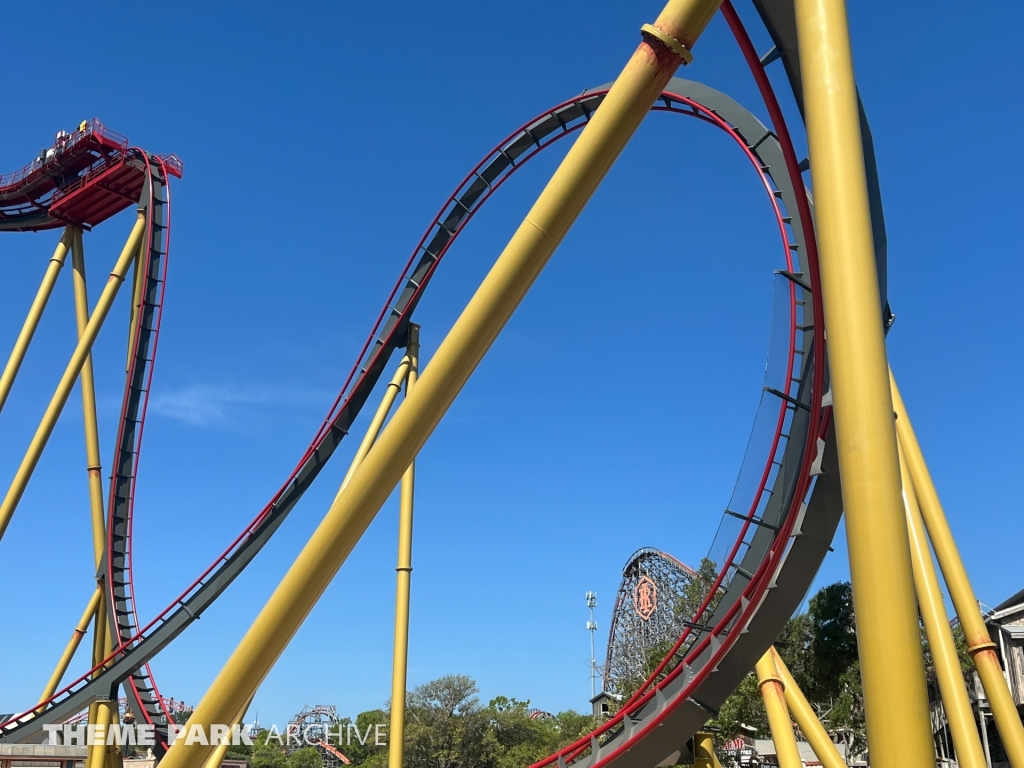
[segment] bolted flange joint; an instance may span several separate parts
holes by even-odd
[[[785,689],[785,684],[783,680],[778,677],[766,677],[758,682],[758,691],[760,691],[763,686],[769,683],[775,683],[779,685],[781,690],[784,691]]]
[[[997,650],[997,644],[991,641],[985,642],[984,641],[977,644],[968,646],[967,651],[972,658],[979,652],[986,650]]]
[[[689,49],[683,44],[667,33],[653,25],[649,24],[644,24],[641,28],[641,34],[658,40],[673,52],[681,59],[684,66],[687,65],[693,61],[693,56]]]

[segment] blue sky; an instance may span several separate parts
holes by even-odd
[[[55,4],[43,18],[30,6],[5,8],[8,62],[21,62],[0,135],[0,171],[23,166],[59,131],[93,115],[150,151],[179,153],[186,177],[173,185],[174,225],[166,314],[139,481],[135,556],[140,614],[151,617],[199,573],[271,496],[309,443],[403,263],[448,193],[491,147],[530,117],[586,89],[612,80],[659,8],[649,3],[519,3],[513,8],[456,0],[443,5],[395,3],[387,16],[366,3],[184,3],[168,6]],[[597,590],[601,646],[622,564],[637,547],[655,545],[694,565],[706,551],[739,469],[763,374],[773,270],[782,267],[769,207],[748,164],[724,135],[676,115],[648,119],[422,453],[418,465],[410,685],[455,672],[476,677],[483,697],[515,696],[548,710],[584,709],[589,693],[585,590]],[[890,355],[980,599],[993,605],[1021,588],[1022,475],[1021,157],[1013,131],[1021,122],[1022,72],[1013,54],[1024,11],[1018,4],[886,3],[853,3],[851,23],[859,85],[873,126],[889,232],[889,295],[898,319],[889,339]],[[91,559],[79,393],[75,391],[0,549],[5,631],[0,638],[0,711],[23,710],[35,701],[90,593]],[[330,703],[349,714],[381,705],[389,694],[397,503],[390,500],[261,688],[254,705],[262,721],[282,723],[305,704]],[[257,560],[216,605],[153,663],[163,694],[196,703],[325,511],[356,445],[346,445]],[[448,257],[418,313],[427,360],[566,150],[567,143],[542,154],[495,196]],[[11,478],[74,344],[70,275],[64,275],[0,422],[0,479]],[[6,234],[0,241],[0,351],[9,350],[58,236]],[[756,89],[720,17],[696,46],[696,62],[681,74],[724,90],[765,119]],[[121,296],[95,349],[104,471],[108,471],[122,386],[127,295]],[[86,236],[93,300],[131,224],[123,214]],[[846,577],[842,536],[817,583]]]

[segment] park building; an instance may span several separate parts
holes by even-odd
[[[1024,589],[993,608],[984,612],[984,618],[1004,671],[1011,695],[1019,713],[1024,721]],[[979,676],[974,672],[968,690],[973,713],[978,726],[987,763],[992,768],[1011,768]],[[932,730],[936,749],[937,765],[941,768],[954,768],[957,764],[948,722],[937,686],[930,684],[929,690]]]

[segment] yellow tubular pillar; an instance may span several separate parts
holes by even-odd
[[[834,743],[829,736],[812,708],[793,678],[783,660],[773,647],[770,652],[784,687],[784,694],[789,712],[796,722],[824,768],[848,768]]]
[[[102,603],[95,614],[93,645],[93,666],[95,667],[110,655],[112,649],[111,628],[107,620],[107,611]],[[89,708],[88,724],[106,729],[116,719],[117,709],[115,700],[112,711],[110,699],[100,699],[92,703]],[[106,768],[107,753],[105,744],[89,746],[85,768]],[[101,672],[97,671],[93,676],[94,680]],[[101,582],[98,588],[102,591],[103,587]]]
[[[681,51],[691,47],[716,11],[721,0],[671,0],[637,50],[452,329],[411,392],[341,494],[195,710],[189,722],[209,724],[231,717],[266,675],[476,367],[681,62],[681,57],[657,36],[664,36]],[[162,768],[199,768],[210,749],[178,741],[163,758]]]
[[[94,619],[94,627],[92,657],[92,665],[94,669],[107,657],[108,637],[106,618],[106,612],[101,605],[101,610],[96,611]],[[88,723],[97,723],[99,715],[99,703],[94,701],[89,707]],[[98,587],[102,593],[103,585],[99,582]],[[100,674],[99,670],[93,675],[93,679]],[[88,764],[85,768],[93,768]]]
[[[404,757],[405,702],[407,685],[408,638],[412,560],[413,509],[415,465],[413,461],[406,470],[401,481],[400,494],[399,541],[396,574],[396,601],[393,658],[393,674],[389,739],[389,768],[402,768]],[[416,382],[419,360],[419,325],[410,324],[408,332],[407,357],[409,364],[406,386],[407,398]]]
[[[401,362],[392,379],[388,384],[381,402],[347,471],[339,488],[335,501],[339,498],[342,492],[348,485],[356,469],[362,462],[372,447],[378,436],[409,371],[409,359],[407,355]]]
[[[56,690],[71,660],[78,649],[82,639],[86,633],[102,597],[102,590],[97,586],[79,622],[76,626],[60,660],[38,702],[43,703],[51,697]]]
[[[860,130],[845,5],[843,0],[795,0],[795,5],[818,239],[826,331],[864,697],[868,740],[874,768],[934,765],[934,756],[905,515],[902,505],[898,460]]]
[[[894,377],[890,370],[890,379],[898,433],[922,518],[967,642],[969,650],[986,692],[1003,745],[1013,768],[1024,768],[1024,726],[1016,710],[993,643],[980,613],[978,604],[912,425]]]
[[[785,686],[779,675],[771,649],[760,658],[755,667],[760,691],[764,704],[780,768],[803,768],[789,710],[787,706],[784,692]]]
[[[145,228],[145,212],[140,210],[132,231],[89,320],[74,352],[6,495],[0,506],[0,539],[6,529],[53,429],[112,304],[131,262]]]
[[[126,365],[126,372],[130,367],[135,338],[137,316],[141,308],[146,266],[145,253],[147,245],[144,238],[140,242],[134,261],[134,273],[133,288],[129,321],[129,329]]]
[[[228,731],[216,747],[210,757],[207,761],[204,768],[220,768],[229,748],[231,747],[232,732]],[[244,722],[244,718],[247,711],[251,705],[252,699],[251,697],[244,707],[233,721],[234,726],[241,726]],[[183,734],[182,738],[186,738]]]
[[[56,281],[63,266],[72,240],[71,228],[66,228],[51,258],[44,276],[2,375],[0,375],[0,410],[2,410],[24,358]]]
[[[107,747],[105,743],[106,732],[112,721],[112,710],[116,714],[117,701],[112,702],[109,698],[98,699],[95,705],[96,719],[90,719],[90,725],[95,725],[95,742],[89,746],[85,764],[85,768],[105,768],[107,761]]]
[[[715,754],[713,746],[713,736],[710,732],[700,731],[693,736],[693,768],[720,768],[720,765]]]
[[[98,702],[96,725],[103,724],[108,732],[112,729],[117,729],[120,723],[119,706],[117,696],[118,689],[114,689],[109,700]],[[97,752],[98,758],[103,761],[93,763],[100,768],[121,768],[123,764],[123,757],[121,753],[121,745],[115,738],[113,743],[103,745],[105,751],[101,754]],[[108,655],[111,648],[108,644]],[[111,626],[108,621],[108,628]]]
[[[81,369],[81,386],[85,435],[87,467],[95,566],[99,568],[105,548],[105,528],[101,468],[93,370],[90,352],[86,357]],[[89,319],[89,311],[82,232],[76,227],[72,252],[75,306],[79,342],[83,338]]]
[[[95,615],[94,626],[93,649],[93,658],[92,665],[94,668],[98,665],[109,655],[108,650],[110,643],[109,634],[107,624],[107,612],[104,610],[98,610]],[[98,583],[98,589],[103,590],[103,585]],[[97,671],[94,677],[100,673]]]
[[[86,357],[81,370],[81,386],[85,435],[88,483],[95,566],[99,570],[106,547],[105,526],[100,455],[92,361],[90,352]],[[89,309],[82,230],[75,229],[72,251],[73,280],[78,338],[81,343],[89,321]],[[100,596],[97,612],[96,633],[93,650],[93,667],[108,656],[113,647],[106,620],[106,593],[101,575],[96,591]],[[100,709],[95,705],[90,707],[89,723],[98,723]]]
[[[912,480],[905,459],[905,452],[901,445],[899,454],[908,531],[910,538],[913,571],[920,612],[925,629],[935,668],[942,700],[953,738],[957,761],[961,768],[986,768],[986,763],[951,630],[943,602],[943,597],[933,562]]]

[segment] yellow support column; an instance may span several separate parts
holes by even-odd
[[[48,700],[56,690],[71,660],[78,649],[82,639],[86,633],[99,605],[102,597],[102,590],[97,586],[79,622],[76,626],[61,658],[39,700],[40,704]]]
[[[764,704],[776,752],[779,768],[803,768],[789,710],[787,706],[784,692],[785,687],[776,667],[771,649],[761,657],[756,666],[759,688]]]
[[[847,768],[847,765],[807,700],[793,678],[783,660],[773,647],[770,652],[784,687],[784,695],[790,713],[815,753],[824,768]]]
[[[95,701],[95,718],[90,719],[89,725],[94,726],[95,741],[89,745],[85,764],[85,768],[105,768],[107,761],[108,749],[105,742],[106,733],[112,722],[113,715],[116,714],[117,701],[112,702],[108,697]]]
[[[969,650],[986,692],[1003,745],[1013,768],[1024,768],[1024,729],[1005,679],[996,650],[980,612],[974,592],[962,561],[904,403],[891,370],[890,380],[898,433],[922,518],[940,567],[958,618],[965,634]]]
[[[899,454],[908,530],[910,537],[913,571],[919,606],[935,668],[942,700],[953,738],[957,761],[961,768],[986,768],[986,762],[967,691],[927,538],[913,483],[905,459],[905,452],[901,444]]]
[[[122,768],[123,762],[120,743],[107,744],[105,740],[110,730],[118,727],[120,720],[116,685],[108,698],[98,699],[90,709],[89,725],[96,724],[98,741],[100,736],[105,737],[103,742],[90,745],[84,768]],[[96,627],[98,633],[102,631],[105,638],[103,642],[102,658],[109,657],[113,648],[113,626],[105,617],[102,626]]]
[[[204,768],[220,768],[231,744],[232,735],[232,731],[228,731],[217,746],[205,764]],[[247,711],[251,705],[252,699],[251,697],[232,723],[237,727],[244,724],[244,718]]]
[[[866,715],[868,743],[874,768],[921,767],[935,764],[905,516],[902,506],[898,460],[867,191],[857,99],[844,0],[795,0],[795,5],[818,240],[825,321]]]
[[[140,209],[136,222],[74,352],[6,495],[0,505],[0,539],[3,536],[52,431],[104,321],[133,258],[145,228],[145,211]]]
[[[85,434],[87,472],[95,566],[98,573],[106,548],[105,523],[97,415],[96,411],[94,378],[90,351],[83,363],[80,376]],[[76,228],[72,250],[72,258],[76,315],[79,343],[85,335],[90,319],[83,240],[81,230]],[[105,584],[102,574],[97,573],[100,602],[97,610],[96,635],[94,639],[93,658],[94,666],[108,656],[113,649],[112,629],[106,621],[107,609]],[[90,710],[90,723],[100,723],[101,709],[94,705]],[[109,724],[109,710],[104,709],[104,725]]]
[[[92,667],[96,667],[107,657],[108,637],[106,617],[106,611],[101,609],[95,612],[93,624],[93,630]],[[98,722],[99,712],[99,704],[94,701],[89,707],[87,723],[94,724]],[[92,768],[88,755],[86,768]],[[101,672],[98,671],[92,675],[94,680]],[[101,582],[98,586],[102,593],[103,586]]]
[[[705,731],[699,731],[694,735],[693,740],[694,749],[693,750],[693,768],[722,768],[714,751],[713,734]]]
[[[389,743],[389,768],[402,768],[404,757],[404,734],[407,679],[408,639],[412,561],[413,510],[415,466],[413,461],[402,477],[400,489],[399,541],[396,574],[396,599],[393,660],[393,673]],[[410,393],[416,382],[418,370],[419,342],[419,326],[411,323],[408,330],[407,357],[409,364],[406,382],[406,397]]]
[[[111,645],[106,612],[101,605],[95,614],[94,625],[93,650],[93,667],[97,666],[108,656]],[[89,708],[88,724],[105,728],[111,723],[109,700],[99,700],[93,702]],[[85,764],[85,768],[105,768],[106,756],[106,750],[105,745],[90,745]],[[93,679],[102,672],[98,671],[94,674]]]
[[[262,681],[485,354],[644,117],[717,10],[721,0],[671,0],[654,25],[645,25],[641,44],[503,252],[406,399],[324,519],[195,710],[189,722],[209,724],[231,717]],[[199,768],[209,754],[209,748],[178,741],[164,757],[161,768]]]
[[[122,746],[119,741],[115,737],[115,743],[107,745],[106,760],[106,768],[123,768],[123,761]],[[116,728],[120,725],[119,705],[116,697],[112,702],[109,728]]]
[[[105,549],[105,526],[98,427],[95,399],[95,389],[91,353],[86,355],[81,371],[81,386],[85,435],[87,467],[95,566],[99,568]],[[89,309],[82,230],[75,228],[72,255],[76,317],[79,342],[84,337],[89,320]]]
[[[335,498],[335,503],[349,483],[356,469],[363,461],[375,442],[408,374],[410,362],[407,354],[402,360],[392,379],[388,384],[381,402],[347,471],[340,486]]]
[[[693,768],[722,768],[722,764],[718,760],[718,755],[715,754],[715,736],[707,731],[697,731],[693,736]]]
[[[70,229],[66,227],[49,263],[43,279],[3,372],[0,376],[0,410],[2,410],[13,384],[60,272],[65,262],[67,253],[71,246],[72,236]]]
[[[142,305],[142,294],[145,284],[144,280],[147,267],[145,256],[147,245],[144,237],[140,242],[138,250],[134,260],[134,277],[129,322],[129,329],[126,365],[126,373],[130,367],[132,351],[134,347],[137,317]]]

